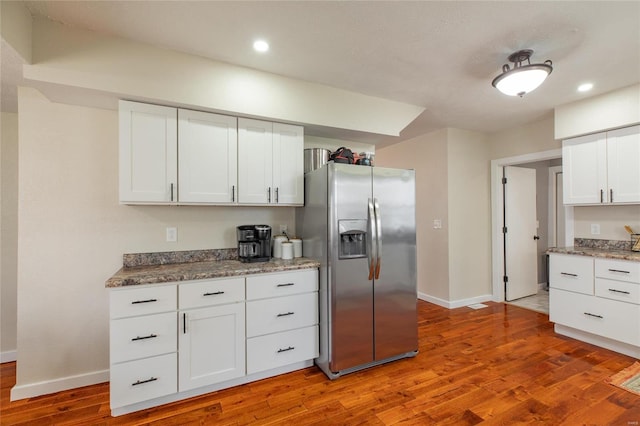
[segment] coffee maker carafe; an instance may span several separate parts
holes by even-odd
[[[271,235],[271,227],[267,225],[242,225],[237,227],[238,253],[238,257],[241,262],[265,262],[270,260],[270,255],[271,249],[270,245]]]

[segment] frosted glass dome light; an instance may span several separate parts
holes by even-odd
[[[505,94],[509,96],[523,96],[539,87],[553,70],[552,61],[548,60],[540,64],[531,64],[529,59],[533,51],[528,49],[513,53],[508,58],[513,64],[513,68],[510,68],[508,64],[503,65],[503,73],[498,76],[492,81],[492,85]],[[524,60],[528,63],[523,65]]]

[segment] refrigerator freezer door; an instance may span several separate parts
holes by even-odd
[[[366,221],[368,217],[368,201],[371,197],[372,189],[372,168],[330,163],[328,171],[328,202],[329,278],[328,283],[330,319],[330,344],[329,369],[336,372],[372,362],[374,358],[373,291],[373,282],[369,280],[368,256],[352,258],[339,258],[340,233],[339,224],[343,220],[356,221]],[[371,238],[368,230],[365,238]],[[371,229],[365,225],[366,230]]]
[[[378,263],[379,273],[374,281],[375,361],[418,350],[416,305],[417,301],[416,278],[415,190],[415,175],[414,171],[381,168],[375,167],[373,171],[373,196],[377,202],[377,212],[380,236],[378,243],[379,257]]]

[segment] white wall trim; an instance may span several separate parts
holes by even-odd
[[[449,301],[433,296],[420,292],[418,292],[418,299],[444,307],[448,309],[453,309],[463,307],[474,304],[479,303],[487,302],[492,300],[492,295],[490,294],[472,297],[472,298]]]
[[[55,379],[47,381],[15,386],[11,389],[10,401],[34,397],[66,390],[105,382],[109,381],[109,369]]]
[[[504,302],[504,284],[502,280],[504,268],[502,232],[502,205],[503,191],[501,179],[502,177],[502,168],[505,166],[515,165],[560,158],[562,157],[562,149],[557,149],[522,155],[497,159],[491,161],[491,191],[492,223],[491,227],[492,233],[492,300],[496,302]],[[567,217],[566,229],[571,228],[571,234],[573,231],[573,217]]]
[[[16,349],[11,351],[0,352],[0,363],[4,363],[16,361],[17,359],[17,353]]]

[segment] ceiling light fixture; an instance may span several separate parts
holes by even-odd
[[[492,81],[492,85],[497,88],[500,92],[510,96],[523,96],[539,87],[546,78],[553,70],[552,63],[549,59],[543,63],[537,64],[531,64],[529,59],[534,50],[526,49],[515,52],[508,57],[508,60],[513,63],[513,69],[506,63],[502,68],[503,73],[498,76]],[[526,61],[526,65],[522,63]]]
[[[256,40],[253,44],[254,51],[255,50],[259,52],[265,52],[269,50],[269,45],[266,41],[262,40]]]
[[[577,90],[580,92],[585,92],[589,91],[593,88],[593,84],[591,83],[585,83],[578,86]]]

